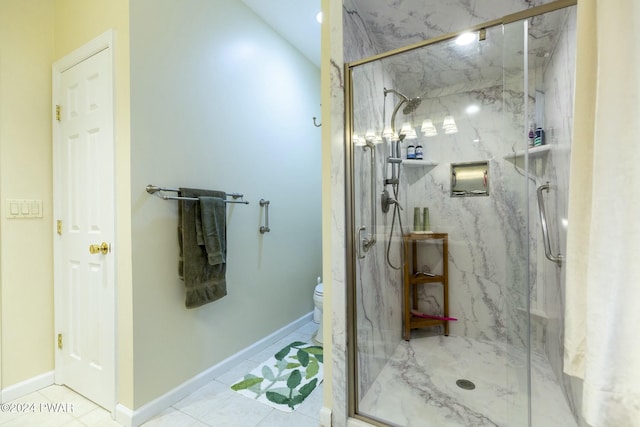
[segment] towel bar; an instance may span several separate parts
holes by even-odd
[[[173,192],[179,192],[180,190],[176,188],[165,188],[152,185],[147,185],[146,188],[147,193],[157,196],[164,200],[179,200],[198,201],[198,198],[190,197],[171,196],[160,194],[162,191]],[[243,198],[243,194],[235,193],[227,193],[227,196],[231,196],[234,200],[226,200],[225,199],[225,203],[249,204],[249,202],[244,200],[236,200],[234,199]]]

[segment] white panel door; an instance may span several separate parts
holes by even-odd
[[[62,116],[53,124],[58,127],[55,140],[56,160],[56,219],[61,221],[61,229],[56,229],[57,237],[55,252],[56,285],[56,333],[61,335],[62,343],[57,345],[56,370],[56,382],[65,385],[111,411],[115,404],[115,288],[113,242],[114,234],[114,145],[111,49],[107,48],[76,64],[54,77],[59,79],[56,95]]]

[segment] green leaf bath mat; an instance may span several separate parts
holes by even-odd
[[[231,389],[256,400],[286,412],[291,412],[307,398],[323,380],[323,348],[303,342],[297,341],[288,345],[279,351],[265,363],[255,369],[231,386]]]

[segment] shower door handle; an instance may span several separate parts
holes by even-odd
[[[545,251],[545,255],[549,260],[558,264],[558,266],[562,266],[563,256],[559,253],[556,255],[553,254],[551,250],[550,241],[546,217],[546,212],[542,192],[545,191],[549,191],[550,187],[548,182],[538,187],[537,192],[537,196],[539,211],[541,227],[542,228],[543,242]]]

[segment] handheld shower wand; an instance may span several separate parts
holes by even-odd
[[[399,190],[400,165],[402,161],[400,153],[400,143],[405,139],[406,135],[401,131],[397,136],[397,141],[392,137],[390,142],[391,144],[390,155],[387,159],[387,163],[391,164],[392,173],[390,178],[385,174],[384,186],[391,185],[393,194],[392,197],[386,189],[382,192],[382,209],[384,213],[388,212],[390,206],[393,205],[393,214],[387,247],[386,256],[388,265],[395,270],[399,270],[401,266],[397,267],[392,264],[389,256],[394,226],[397,217],[401,234],[402,232],[402,224],[400,212],[402,208],[398,200]],[[384,92],[385,100],[388,93],[393,93],[402,99],[395,105],[391,118],[391,127],[392,135],[396,135],[395,119],[398,111],[404,105],[402,112],[406,115],[410,114],[416,110],[422,101],[420,97],[410,98],[395,90],[384,88]]]

